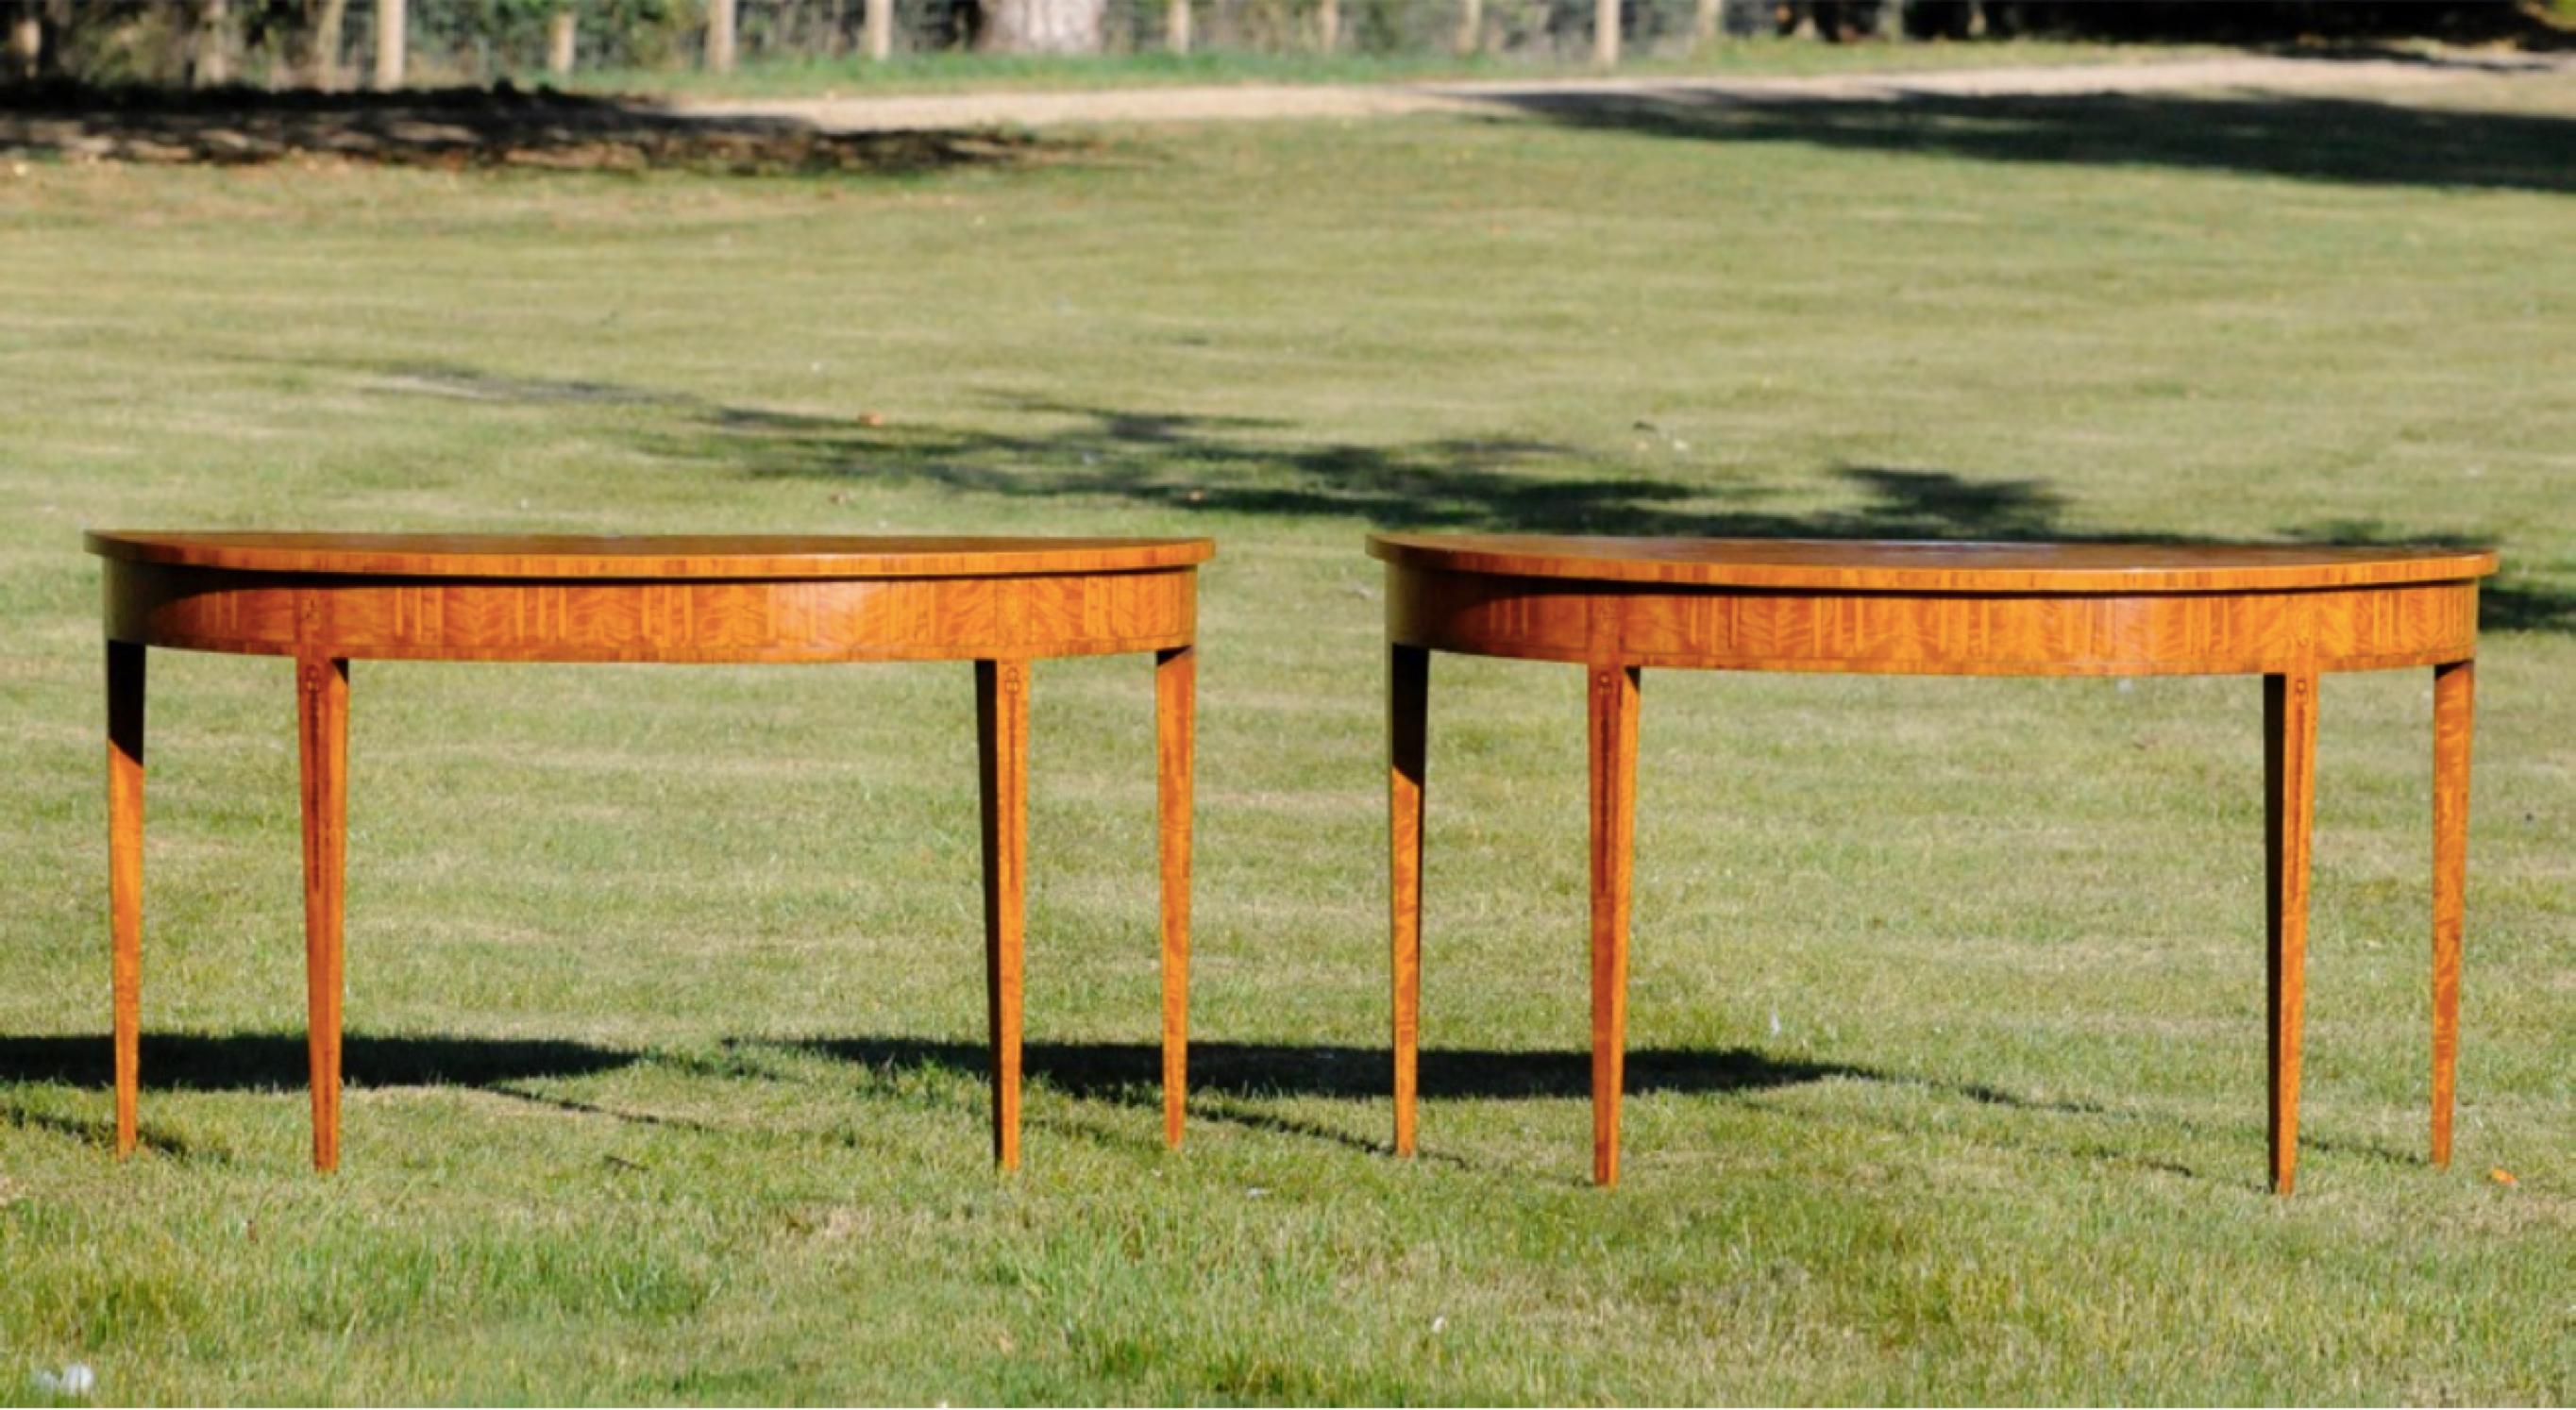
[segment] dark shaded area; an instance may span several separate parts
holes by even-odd
[[[460,1086],[486,1089],[517,1081],[587,1076],[642,1061],[641,1053],[560,1040],[479,1038],[455,1036],[379,1036],[351,1033],[343,1040],[343,1078],[350,1086]],[[308,1078],[308,1049],[301,1033],[159,1034],[146,1033],[141,1040],[140,1065],[145,1090],[232,1091],[302,1089]],[[107,1034],[0,1037],[0,1083],[50,1083],[107,1090],[113,1081],[111,1041]]]
[[[1391,1049],[1339,1045],[1193,1041],[1188,1047],[1190,1117],[1371,1153],[1387,1150],[1387,1141],[1251,1105],[1262,1099],[1317,1097],[1368,1102],[1389,1100],[1392,1080]],[[1419,1092],[1424,1098],[1473,1097],[1496,1099],[1590,1099],[1589,1053],[1425,1048],[1419,1055]],[[1770,1058],[1748,1049],[1633,1049],[1626,1060],[1629,1093],[1754,1091],[1845,1076],[1872,1076],[1862,1068]],[[1160,1112],[1161,1050],[1153,1044],[1040,1042],[1023,1045],[1024,1079],[1078,1098]],[[929,1069],[982,1081],[991,1069],[984,1044],[896,1037],[759,1040],[738,1045],[816,1053],[885,1074]],[[1432,1153],[1430,1160],[1459,1164],[1454,1158]]]
[[[1963,97],[1919,93],[1880,99],[1787,98],[1751,101],[1675,86],[1608,93],[1495,93],[1489,102],[1570,127],[1682,140],[1797,144],[1826,149],[1923,154],[1997,162],[2166,167],[2357,184],[2512,190],[2564,194],[2576,189],[2576,118],[2544,114],[2403,106],[2352,98],[2282,95],[2254,97],[2165,94]]]
[[[2528,48],[2566,47],[2570,33],[2547,22],[2530,6],[2505,0],[2126,0],[2110,5],[2098,0],[1988,0],[1981,6],[1989,34],[2041,34],[2114,41],[2254,43],[2386,41],[2411,38],[2472,45],[2506,44]],[[1909,31],[1947,34],[1967,32],[1973,7],[1968,0],[1915,0],[1907,7]]]
[[[527,1081],[592,1076],[650,1060],[650,1053],[565,1040],[484,1038],[452,1035],[384,1036],[351,1033],[343,1041],[344,1080],[355,1087],[444,1086],[496,1089]],[[1392,1057],[1388,1048],[1194,1041],[1189,1052],[1193,1096],[1383,1098],[1389,1091]],[[1935,1083],[1860,1066],[1774,1058],[1750,1049],[1637,1049],[1627,1055],[1629,1092],[1739,1092],[1840,1078],[1934,1086],[1982,1103],[2090,1111],[2096,1107],[2033,1103],[1985,1086]],[[140,1061],[146,1090],[219,1091],[298,1091],[308,1080],[308,1050],[300,1033],[146,1034]],[[1590,1096],[1588,1052],[1425,1048],[1420,1055],[1420,1090],[1424,1096],[1517,1099]],[[1160,1048],[1152,1044],[1038,1042],[1024,1045],[1026,1077],[1077,1097],[1119,1099],[1143,1094],[1159,1104]],[[879,1070],[935,1068],[981,1077],[990,1070],[985,1043],[899,1037],[726,1040],[729,1051],[800,1050]],[[113,1085],[111,1042],[107,1034],[0,1037],[0,1084],[47,1083],[104,1090]],[[513,1091],[512,1096],[569,1111],[652,1121],[578,1102]],[[759,1067],[718,1064],[709,1076],[766,1076]]]
[[[523,1089],[514,1083],[600,1074],[644,1061],[677,1061],[720,1080],[778,1080],[760,1053],[811,1053],[887,1076],[929,1070],[982,1083],[991,1070],[984,1043],[890,1036],[728,1039],[724,1057],[709,1062],[562,1040],[350,1035],[344,1042],[344,1074],[352,1087],[447,1086],[471,1088],[556,1111],[728,1138],[740,1131],[691,1119],[623,1109]],[[1372,1046],[1194,1041],[1189,1048],[1190,1117],[1374,1152],[1385,1142],[1251,1105],[1266,1100],[1304,1097],[1375,1103],[1390,1095],[1392,1053]],[[1886,1084],[2018,1111],[2171,1124],[2198,1131],[2199,1124],[2076,1100],[2033,1099],[1987,1084],[1918,1076],[1865,1065],[1774,1057],[1749,1048],[1632,1048],[1625,1059],[1627,1094],[1754,1094],[1833,1079]],[[298,1092],[307,1081],[306,1048],[299,1034],[146,1035],[142,1053],[144,1090]],[[1429,1101],[1456,1099],[1584,1101],[1590,1100],[1590,1058],[1586,1051],[1425,1048],[1420,1055],[1420,1096]],[[1023,1047],[1025,1079],[1079,1099],[1160,1111],[1160,1048],[1152,1043],[1037,1043]],[[109,1037],[95,1034],[0,1038],[0,1084],[51,1083],[104,1091],[113,1084]],[[2093,1139],[2066,1146],[2036,1131],[2012,1145],[2201,1179],[2203,1172],[2167,1158],[2124,1152]],[[104,1147],[113,1143],[113,1125],[0,1105],[0,1122]],[[2412,1153],[2310,1136],[2302,1142],[2309,1151],[2412,1164]],[[180,1158],[226,1158],[221,1149],[199,1149],[146,1120],[140,1133],[144,1146]],[[1811,1119],[1881,1124],[1884,1118],[1846,1113]]]
[[[256,164],[307,158],[447,169],[506,168],[628,172],[674,170],[733,175],[847,174],[902,175],[970,165],[1016,165],[1068,159],[1097,147],[1086,140],[989,131],[828,133],[785,119],[686,116],[644,100],[518,90],[505,84],[493,89],[409,90],[385,94],[227,89],[196,91],[56,85],[0,90],[0,155],[169,163]]]
[[[351,1087],[454,1086],[487,1091],[538,1104],[658,1124],[688,1124],[609,1111],[511,1089],[509,1084],[532,1080],[577,1077],[613,1070],[642,1060],[643,1054],[560,1040],[349,1034],[343,1044],[343,1080]],[[140,1066],[147,1111],[137,1133],[144,1148],[180,1159],[224,1159],[224,1151],[199,1148],[150,1119],[148,1097],[152,1091],[300,1091],[308,1084],[308,1050],[302,1034],[146,1034],[141,1039]],[[114,1085],[111,1039],[103,1034],[0,1037],[0,1087],[21,1083],[48,1083],[106,1091]],[[72,1119],[0,1104],[0,1122],[38,1129],[104,1148],[114,1143],[113,1122]]]
[[[1386,1048],[1347,1045],[1265,1044],[1194,1040],[1189,1046],[1189,1084],[1192,1097],[1386,1099],[1392,1087],[1392,1053]],[[1420,1093],[1426,1098],[1590,1098],[1589,1052],[1426,1048],[1420,1053]],[[1872,1069],[1770,1057],[1749,1049],[1640,1049],[1627,1054],[1627,1090],[1633,1094],[1741,1092],[1839,1078],[1889,1080]],[[1160,1103],[1160,1048],[1152,1043],[1025,1043],[1022,1069],[1027,1078],[1076,1097]],[[809,1051],[880,1071],[932,1068],[979,1078],[990,1070],[985,1044],[893,1037],[853,1037],[804,1040],[765,1040],[761,1045]]]
[[[1939,469],[1849,465],[1830,472],[1864,495],[1857,505],[1789,512],[1764,506],[1780,489],[1739,475],[1696,484],[1647,475],[1590,473],[1567,467],[1572,447],[1521,438],[1445,438],[1389,445],[1300,439],[1286,420],[1081,405],[1040,398],[1004,398],[1004,410],[1062,418],[1073,424],[1033,435],[942,425],[869,425],[859,420],[716,403],[683,394],[580,380],[501,376],[437,363],[389,365],[381,390],[508,404],[595,404],[652,408],[681,423],[679,431],[648,426],[637,433],[648,450],[714,471],[878,489],[921,485],[1000,497],[1110,501],[1165,510],[1350,521],[1373,528],[1669,536],[2199,544],[2239,541],[2157,531],[2087,531],[2064,523],[2065,497],[2040,479],[1977,477]],[[2576,634],[2576,591],[2514,574],[2510,554],[2503,575],[2481,585],[2481,623],[2486,629]],[[2495,536],[2416,532],[2377,520],[2344,519],[2288,526],[2268,536],[2275,542],[2452,548],[2493,544]],[[1666,432],[1643,421],[1632,428],[1651,444]]]
[[[1867,502],[1849,509],[1788,513],[1755,507],[1775,490],[1743,479],[1696,485],[1643,475],[1564,475],[1532,470],[1532,463],[1572,456],[1572,447],[1526,438],[1445,438],[1393,445],[1301,440],[1287,420],[1089,406],[1027,396],[1001,400],[1005,411],[1070,419],[1076,424],[1033,434],[933,425],[870,425],[860,420],[721,404],[692,396],[581,380],[504,376],[440,364],[389,364],[379,390],[511,404],[648,406],[684,419],[695,432],[640,431],[644,447],[672,459],[762,478],[798,478],[882,488],[917,485],[1015,498],[1112,500],[1182,511],[1357,520],[1373,527],[1616,534],[1858,538],[2051,538],[2063,499],[2039,480],[1971,480],[1944,471],[1852,466],[1835,473],[1870,492]],[[1662,436],[1660,429],[1640,422],[1639,435]]]
[[[1385,1150],[1385,1141],[1242,1104],[1263,1099],[1308,1097],[1376,1102],[1391,1096],[1392,1053],[1384,1048],[1321,1044],[1262,1044],[1192,1041],[1189,1051],[1190,1116],[1372,1152]],[[2087,1114],[2100,1110],[2087,1104],[2031,1102],[1993,1087],[1916,1078],[1856,1065],[1775,1058],[1747,1048],[1633,1048],[1626,1054],[1626,1093],[1742,1094],[1840,1078],[1923,1087],[1988,1104]],[[1418,1092],[1423,1099],[1591,1100],[1589,1052],[1426,1048],[1419,1053]],[[1160,1047],[1118,1043],[1030,1043],[1023,1047],[1023,1076],[1071,1096],[1160,1111]],[[814,1052],[881,1072],[934,1069],[981,1080],[989,1073],[989,1056],[983,1044],[893,1037],[853,1037],[802,1040],[761,1040],[755,1045]]]

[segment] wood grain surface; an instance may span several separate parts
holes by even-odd
[[[1188,644],[1194,635],[1196,573],[1190,568],[974,578],[586,580],[582,581],[334,576],[108,561],[106,575],[109,636],[156,646],[234,653],[382,659],[770,663],[888,660],[1028,658],[1155,651]]]
[[[2459,661],[2438,669],[2435,676],[2433,805],[2431,1158],[2436,1165],[2448,1166],[2452,1153],[2454,1091],[2458,1041],[2458,1007],[2466,890],[2470,775],[2474,698],[2474,661]]]
[[[350,678],[346,660],[307,658],[297,662],[299,747],[308,992],[309,1091],[312,1109],[313,1165],[326,1173],[339,1167],[340,1130],[347,787]]]
[[[1186,1108],[1186,1044],[1189,986],[1193,793],[1197,648],[1187,646],[1158,653],[1156,665],[1157,738],[1157,799],[1162,1002],[1162,1067],[1166,1146],[1177,1149],[1182,1142]]]
[[[1195,702],[1196,566],[1214,553],[1209,539],[734,536],[608,537],[93,531],[84,542],[104,560],[111,934],[117,1149],[129,1154],[138,1142],[144,680],[147,647],[293,656],[297,669],[314,1165],[328,1171],[339,1163],[350,660],[361,659],[617,662],[972,661],[976,668],[995,1160],[1006,1169],[1019,1163],[1030,666],[1040,658],[1135,652],[1155,655],[1166,1141],[1178,1145],[1185,1113],[1191,808]]]
[[[2313,830],[2318,678],[2314,672],[2265,676],[2268,1078],[2269,1102],[2268,1146],[2273,1190],[2286,1195],[2294,1189],[2302,1057],[2305,961]]]
[[[1429,654],[1434,651],[1580,663],[1590,678],[1594,1178],[1604,1186],[1618,1180],[1639,674],[1645,668],[2002,676],[2249,674],[2265,678],[2269,1130],[2272,1188],[2287,1195],[2295,1182],[2318,688],[2327,671],[2435,667],[2432,1157],[2450,1160],[2466,859],[2470,721],[2480,579],[2496,570],[2496,555],[2483,549],[2122,544],[2002,544],[1381,534],[1367,545],[1387,566],[1391,940],[1396,1150],[1414,1151]]]
[[[110,640],[106,645],[107,740],[115,1145],[119,1157],[131,1155],[138,1141],[137,1076],[139,1069],[141,911],[143,867],[145,753],[146,648],[133,643]]]
[[[1491,575],[1679,585],[1920,593],[2112,592],[2137,593],[2360,586],[2473,578],[2494,572],[2497,556],[2487,549],[2124,543],[2011,543],[1434,534],[1379,534],[1368,539],[1371,555],[1400,566]]]
[[[1132,538],[750,535],[646,535],[628,536],[92,530],[83,537],[89,552],[120,561],[277,573],[409,577],[491,577],[560,580],[612,579],[903,578],[1118,572],[1193,566],[1213,556],[1213,542],[1203,538]]]
[[[1395,565],[1389,569],[1388,623],[1395,641],[1461,653],[1583,663],[1605,658],[1665,668],[1960,675],[2262,674],[2296,668],[2369,669],[2445,663],[2473,652],[2478,590],[2474,580],[2357,588],[2152,593],[1976,594],[1647,586],[1627,582],[1496,576]]]
[[[1604,1187],[1615,1186],[1619,1173],[1619,1127],[1623,1093],[1640,675],[1635,667],[1600,663],[1591,669],[1588,699],[1591,1017],[1594,1181]]]
[[[1391,972],[1394,1115],[1394,1151],[1402,1157],[1416,1152],[1423,846],[1424,842],[1426,736],[1430,653],[1422,647],[1391,644],[1388,664]]]

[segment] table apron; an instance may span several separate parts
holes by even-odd
[[[799,662],[1053,657],[1148,651],[1190,645],[1196,633],[1195,569],[942,578],[702,580],[550,580],[274,574],[108,560],[104,580],[107,635],[151,646],[235,653],[395,659],[591,662]]]
[[[1681,668],[1950,675],[2116,675],[2273,673],[2297,670],[2361,670],[2449,663],[2473,657],[2477,619],[2476,580],[2331,589],[2135,594],[1974,594],[1811,591],[1669,586],[1455,572],[1388,565],[1388,638],[1397,644],[1488,656]]]

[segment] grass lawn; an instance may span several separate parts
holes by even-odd
[[[577,91],[771,97],[855,96],[1009,88],[1044,89],[1258,83],[1365,83],[1592,78],[1600,73],[1583,55],[1559,59],[1498,55],[1463,57],[1437,52],[1405,54],[1273,54],[1218,49],[1181,56],[1158,52],[1083,57],[1013,56],[957,51],[906,52],[882,64],[857,57],[754,59],[725,75],[698,68],[603,68],[577,71],[565,85]],[[1694,54],[1646,52],[1630,55],[1618,72],[1640,77],[1793,75],[2140,61],[2226,52],[2211,46],[2128,44],[2057,40],[1835,44],[1764,37],[1723,40]],[[533,72],[521,81],[554,81]]]
[[[2576,448],[2575,95],[2537,80],[2463,80],[2424,109],[2175,100],[1169,129],[901,180],[0,164],[0,896],[0,1400],[42,1399],[31,1372],[86,1361],[105,1400],[2565,1401],[2576,1394]],[[2425,1166],[2430,673],[2337,677],[2324,690],[2301,1193],[2263,1193],[2261,687],[2250,679],[2023,682],[1646,674],[1625,1185],[1588,1189],[1581,675],[1571,668],[1443,658],[1434,668],[1422,1159],[1388,1159],[1379,572],[1359,549],[1371,525],[1660,532],[2493,539],[2505,552],[2481,673],[2458,1167]],[[1149,667],[1129,658],[1036,670],[1026,1169],[987,1168],[969,669],[356,666],[346,1171],[307,1172],[292,697],[281,661],[155,653],[145,973],[145,1153],[111,1159],[97,578],[81,525],[1214,534],[1203,594],[1193,1126],[1179,1156],[1158,1146]]]

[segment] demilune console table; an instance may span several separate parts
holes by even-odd
[[[1589,672],[1593,1176],[1603,1186],[1618,1180],[1639,688],[1642,668],[2029,676],[2245,674],[2263,677],[2267,773],[2270,1173],[2273,1189],[2288,1194],[2294,1179],[2318,677],[2325,672],[2429,666],[2434,669],[2431,1156],[2438,1165],[2450,1160],[2478,584],[2498,563],[2491,551],[2332,547],[2002,544],[1384,534],[1370,537],[1369,552],[1387,564],[1395,1144],[1401,1154],[1414,1150],[1426,720],[1429,654],[1438,651],[1576,663]]]
[[[85,535],[88,549],[104,558],[116,1134],[120,1156],[137,1143],[145,674],[147,647],[294,657],[300,753],[314,1165],[330,1171],[339,1159],[347,726],[352,658],[549,662],[803,662],[971,660],[978,709],[994,1159],[1005,1168],[1018,1164],[1029,671],[1035,658],[1152,652],[1156,668],[1165,1140],[1180,1143],[1184,1107],[1197,566],[1214,554],[1209,539],[697,536],[613,537],[100,531]]]

